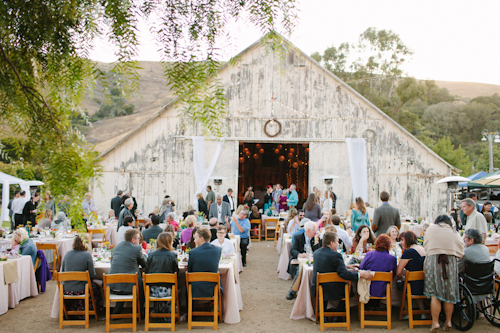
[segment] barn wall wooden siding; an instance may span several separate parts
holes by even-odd
[[[228,138],[213,174],[228,177],[218,189],[223,193],[230,187],[236,191],[238,179],[238,138],[251,138],[257,142],[287,142],[301,140],[310,144],[309,187],[317,186],[323,191],[327,188],[318,177],[325,174],[334,174],[340,176],[332,185],[339,199],[337,206],[341,214],[347,210],[352,199],[352,193],[347,150],[344,139],[365,137],[367,141],[368,179],[368,201],[376,207],[380,204],[378,193],[384,189],[391,194],[391,203],[405,213],[415,216],[433,217],[446,211],[446,185],[433,184],[440,178],[451,175],[453,169],[424,147],[400,127],[391,121],[303,54],[292,51],[284,61],[269,53],[260,45],[255,45],[241,54],[240,63],[234,67],[225,67],[219,75],[226,86]],[[196,191],[193,172],[191,136],[202,135],[200,127],[183,129],[175,107],[171,105],[160,112],[158,116],[141,127],[105,155],[102,162],[104,173],[92,184],[95,201],[100,212],[105,213],[109,210],[110,200],[118,189],[130,190],[137,199],[140,209],[149,214],[167,193],[176,200],[178,210],[183,210],[191,203]],[[283,126],[279,136],[271,140],[263,132],[265,122],[272,118],[278,119]],[[209,137],[206,141],[206,164],[208,167],[217,145],[217,139]]]

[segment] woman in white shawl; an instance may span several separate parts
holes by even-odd
[[[51,226],[51,228],[56,229],[63,229],[70,230],[71,228],[69,221],[66,216],[64,212],[60,211],[56,216],[56,218],[52,221]]]

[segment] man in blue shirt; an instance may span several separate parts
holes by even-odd
[[[290,192],[288,196],[287,203],[287,204],[289,208],[297,206],[298,202],[298,195],[296,191],[296,186],[295,184],[291,184],[290,187]]]
[[[240,235],[240,247],[242,259],[242,263],[245,268],[247,266],[246,261],[246,254],[250,236],[249,237],[250,222],[248,218],[248,211],[242,210],[239,214],[237,219],[234,215],[233,220],[228,228],[228,230],[236,235]]]

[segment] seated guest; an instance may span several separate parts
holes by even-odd
[[[341,221],[339,216],[334,214],[333,214],[331,218],[332,223],[335,227],[336,228],[336,232],[339,238],[343,243],[345,247],[345,249],[344,249],[346,253],[351,249],[352,245],[352,239],[345,230],[340,227],[340,223]]]
[[[306,248],[309,243],[312,253],[321,247],[321,243],[319,239],[319,233],[317,233],[317,228],[316,223],[312,221],[307,221],[304,226],[304,232],[293,236],[292,246],[290,252],[290,260],[288,269],[288,273],[294,278],[294,283],[296,278],[296,274],[298,271],[298,264],[291,264],[292,260],[299,258],[307,258]],[[286,300],[291,300],[296,297],[296,290],[290,289],[286,296]]]
[[[51,227],[52,219],[52,211],[51,209],[47,209],[46,211],[45,209],[44,218],[40,221],[38,223],[38,229],[48,229]]]
[[[209,243],[211,236],[210,231],[206,228],[200,228],[194,234],[194,240],[197,246],[197,247],[189,251],[188,268],[188,272],[198,272],[217,273],[219,268],[219,264],[222,248],[214,246]],[[193,297],[212,297],[213,295],[214,288],[216,284],[212,282],[192,282],[192,291]]]
[[[123,225],[119,228],[117,236],[117,245],[125,240],[124,236],[127,230],[134,228],[135,224],[135,221],[134,221],[132,216],[126,216],[123,220]]]
[[[337,252],[338,244],[338,235],[332,232],[328,232],[324,234],[323,243],[325,245],[314,252],[313,275],[310,291],[312,297],[316,297],[316,287],[317,273],[337,273],[341,278],[355,282],[357,282],[359,278],[371,279],[370,272],[365,271],[361,272],[356,272],[348,271],[348,269],[355,269],[355,265],[345,265],[341,254]],[[344,283],[323,283],[324,299],[326,301],[340,300],[345,297]],[[336,308],[338,311],[342,311],[343,306],[345,309],[345,303]]]
[[[375,240],[375,251],[368,252],[365,256],[358,269],[364,270],[382,272],[392,272],[393,276],[395,276],[397,267],[397,258],[389,253],[389,250],[391,246],[391,241],[388,235],[382,234]],[[370,287],[370,296],[379,297],[384,297],[386,294],[386,288],[387,282],[379,281],[372,281]],[[370,300],[368,307],[377,307],[380,300],[374,299],[376,300]]]
[[[367,245],[368,243],[373,244],[375,243],[375,238],[369,227],[366,225],[361,225],[357,230],[352,242],[351,253],[362,252],[362,253],[366,253],[368,249]]]
[[[247,266],[246,259],[246,253],[250,238],[249,233],[250,226],[250,222],[248,219],[248,210],[242,210],[239,214],[238,218],[233,216],[233,220],[230,225],[229,231],[233,233],[240,236],[240,249],[242,260],[242,264],[245,268]]]
[[[402,279],[403,270],[412,271],[423,271],[423,267],[425,258],[425,250],[422,245],[418,245],[416,233],[410,231],[406,231],[399,236],[400,244],[404,250],[400,261],[397,268],[396,274],[399,279]],[[411,291],[413,295],[423,295],[424,281],[410,281]],[[417,299],[417,304],[420,310],[424,310],[424,304],[423,299]],[[403,284],[398,282],[398,288],[403,291]],[[427,319],[427,315],[422,315],[422,319]]]
[[[71,272],[75,271],[82,272],[89,271],[90,280],[93,281],[96,275],[91,253],[86,250],[88,250],[87,246],[83,241],[80,235],[77,234],[74,240],[72,248],[74,248],[67,252],[64,257],[61,268],[61,272]],[[83,295],[85,292],[85,282],[79,281],[63,281],[64,295]],[[92,282],[89,288],[92,288],[97,309],[99,311],[103,309],[101,297],[100,288],[96,283]],[[74,300],[66,301],[66,310],[71,311],[78,310],[84,308],[84,299]],[[93,310],[92,302],[89,302],[90,310]]]
[[[163,228],[159,227],[160,221],[160,219],[158,215],[153,215],[151,218],[152,226],[146,230],[143,231],[142,235],[145,241],[149,244],[150,240],[151,239],[152,239],[156,240],[159,234],[163,232]]]
[[[217,246],[222,248],[222,252],[225,254],[234,254],[235,250],[233,244],[230,240],[230,239],[226,238],[227,233],[227,229],[224,225],[219,225],[216,230],[217,230],[217,238],[211,242],[212,245]]]
[[[187,249],[194,249],[196,247],[196,243],[194,239],[194,235],[199,228],[201,227],[195,226],[192,231],[191,237],[189,241],[185,243]]]
[[[302,210],[296,211],[298,210],[294,207],[290,207],[288,215],[284,223],[285,226],[287,226],[286,232],[292,234],[299,230],[300,228],[300,220],[305,217],[304,216],[304,212]]]
[[[396,246],[398,242],[399,236],[399,229],[395,226],[390,226],[387,231],[386,234],[390,237],[391,241],[391,246]]]
[[[249,219],[251,220],[254,219],[261,219],[261,215],[258,210],[257,206],[255,204],[253,205],[252,205]]]
[[[176,237],[176,233],[173,225],[167,225],[164,230],[164,232],[167,232],[171,234],[173,238],[173,242],[172,245],[175,250],[177,247],[180,243],[179,238]]]
[[[68,230],[72,228],[71,227],[69,221],[66,216],[66,214],[62,211],[60,211],[56,216],[56,218],[52,221],[51,226],[52,229],[64,229]]]
[[[35,264],[37,255],[37,248],[33,241],[29,237],[27,232],[25,228],[21,228],[14,231],[13,236],[13,246],[16,242],[15,246],[19,245],[18,250],[18,254],[31,256],[34,268]]]
[[[210,227],[211,237],[211,242],[213,242],[216,238],[217,240],[217,229],[218,223],[217,218],[213,217],[215,218],[210,219],[209,223]]]
[[[295,236],[301,234],[303,234],[305,231],[304,227],[307,222],[312,221],[308,218],[304,218],[300,220],[299,226],[299,230],[293,233],[292,236],[292,245],[294,242]]]
[[[183,219],[185,219],[190,215],[194,215],[194,209],[192,205],[188,205],[187,210],[181,215],[183,215]]]
[[[116,245],[113,249],[109,274],[116,274],[120,273],[127,274],[138,274],[139,294],[139,301],[142,306],[144,298],[142,276],[139,266],[146,268],[147,262],[144,249],[140,246],[141,234],[137,229],[131,228],[124,233],[124,241]],[[126,283],[118,283],[116,284],[110,284],[111,293],[118,294],[132,294],[132,284]],[[120,313],[123,307],[123,302],[118,302],[113,313],[116,314]]]
[[[172,246],[173,240],[173,236],[168,232],[163,232],[158,235],[156,245],[156,250],[148,255],[147,263],[146,274],[157,273],[173,273],[177,274],[179,270],[178,265],[177,256]],[[154,297],[171,297],[171,284],[163,283],[156,283],[154,284],[150,284],[150,294]],[[168,302],[153,302],[155,313],[166,313],[171,311]]]
[[[318,227],[318,229],[320,229],[328,224],[331,224],[331,217],[332,215],[330,210],[328,210],[324,212],[321,218],[316,222]]]
[[[179,224],[176,220],[175,222],[176,214],[177,213],[171,212],[169,214],[168,212],[166,219],[166,223],[173,226],[175,231],[178,231],[179,229]]]
[[[189,241],[192,235],[193,227],[196,221],[196,219],[194,215],[190,215],[186,218],[185,222],[187,226],[187,228],[181,231],[180,240],[181,244],[184,244]]]

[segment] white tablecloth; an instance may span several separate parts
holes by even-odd
[[[6,313],[8,308],[14,308],[22,300],[28,297],[38,296],[37,285],[32,262],[31,256],[21,256],[20,258],[12,260],[17,261],[18,281],[7,285],[4,284],[4,279],[3,266],[0,264],[0,315]]]
[[[284,280],[288,280],[292,279],[292,276],[287,272],[290,259],[290,252],[292,243],[292,239],[289,238],[285,236],[285,242],[282,250],[280,256],[277,271],[279,278]]]
[[[65,255],[68,251],[72,250],[73,243],[74,241],[74,237],[70,237],[72,238],[49,239],[33,239],[36,245],[37,243],[48,244],[56,244],[57,246],[61,264],[62,264]],[[48,263],[54,262],[53,261],[53,255],[48,255],[46,252],[46,258]]]
[[[224,322],[230,324],[240,323],[240,316],[239,311],[243,310],[243,304],[241,294],[240,283],[235,283],[233,263],[225,264],[221,263],[219,266],[219,270],[224,293],[222,296],[223,311],[222,316]],[[51,314],[51,318],[58,318],[59,314],[59,297],[58,288],[56,288],[53,303]],[[96,277],[102,277],[102,273],[108,273],[110,268],[110,263],[96,263],[95,267],[96,273]],[[186,272],[186,265],[180,268],[181,277],[179,279],[178,283],[181,293],[186,293],[186,288],[185,279],[182,274]]]
[[[422,229],[422,225],[408,222],[401,222],[400,234],[401,233],[407,231],[413,231],[416,235],[418,237],[422,236],[421,235]]]

